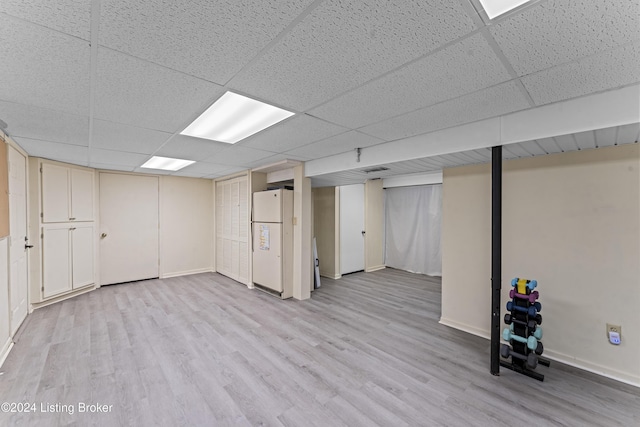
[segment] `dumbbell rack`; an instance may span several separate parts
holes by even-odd
[[[499,365],[540,381],[544,381],[544,375],[533,371],[537,365],[550,366],[550,361],[539,356],[543,353],[542,336],[542,329],[539,325],[542,321],[542,317],[539,313],[542,307],[538,300],[538,291],[534,291],[538,281],[516,278],[511,281],[512,288],[510,292],[511,301],[506,304],[508,312],[503,320],[510,326],[503,331],[503,339],[512,345],[502,344],[500,351],[501,356],[506,359],[511,358],[510,362],[501,360]]]

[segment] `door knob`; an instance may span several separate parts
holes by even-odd
[[[33,248],[33,245],[31,245],[25,244],[25,249],[28,249]]]
[[[103,238],[107,237],[107,234],[106,233],[102,233],[101,236],[101,238]]]

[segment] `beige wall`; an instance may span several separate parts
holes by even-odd
[[[318,253],[318,258],[320,262],[320,274],[325,277],[334,278],[340,277],[339,270],[339,246],[336,237],[337,220],[339,219],[338,211],[336,208],[336,187],[313,188],[314,225],[314,237],[316,237],[316,241]]]
[[[502,311],[503,316],[512,277],[538,279],[543,320],[545,356],[636,385],[640,385],[640,298],[640,147],[636,144],[504,162],[503,191],[503,232]],[[490,164],[449,169],[444,171],[443,198],[443,258],[442,323],[488,338],[490,326],[490,285],[491,215],[490,211],[491,187]],[[605,327],[606,322],[622,325],[622,345],[614,346],[607,342]]]
[[[0,366],[1,366],[9,352],[11,344],[10,324],[9,282],[8,261],[8,242],[9,238],[0,238]]]
[[[371,272],[385,268],[384,259],[384,197],[383,180],[382,179],[365,181],[365,272]]]
[[[160,270],[161,277],[167,277],[213,270],[214,247],[213,216],[213,181],[207,179],[161,176],[160,181]]]

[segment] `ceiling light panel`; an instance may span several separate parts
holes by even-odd
[[[483,7],[489,18],[492,19],[505,13],[523,4],[528,2],[530,0],[479,0]]]
[[[196,162],[191,160],[170,158],[154,156],[146,162],[139,167],[143,168],[163,170],[176,171]]]
[[[227,92],[184,130],[180,134],[201,138],[233,144],[273,125],[293,115],[295,113],[231,92]]]

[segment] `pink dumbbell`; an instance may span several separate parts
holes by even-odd
[[[527,299],[530,303],[534,303],[539,297],[539,295],[538,291],[532,291],[529,295],[516,293],[515,289],[511,289],[509,295],[510,298]]]

